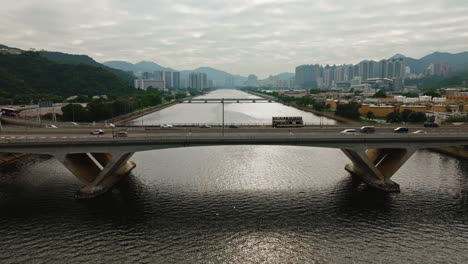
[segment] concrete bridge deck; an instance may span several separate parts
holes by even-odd
[[[390,180],[391,176],[407,161],[416,150],[428,148],[468,145],[468,133],[464,131],[446,131],[440,130],[425,134],[398,134],[383,130],[373,134],[341,135],[338,130],[329,130],[307,131],[300,129],[236,129],[223,134],[219,129],[181,130],[158,130],[151,133],[140,131],[136,131],[127,137],[118,138],[107,135],[94,136],[71,130],[60,133],[25,133],[21,135],[0,134],[0,152],[7,153],[31,153],[52,155],[73,173],[85,186],[78,192],[77,197],[82,198],[94,197],[108,190],[136,166],[130,159],[134,152],[169,148],[226,145],[276,145],[339,148],[351,159],[352,163],[345,166],[346,170],[359,177],[367,184],[376,188],[387,191],[399,191],[399,185]]]

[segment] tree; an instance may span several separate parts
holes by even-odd
[[[352,103],[344,104],[338,104],[337,107],[335,114],[336,115],[347,118],[355,120],[358,120],[360,116],[359,110],[360,106],[360,104],[355,102],[350,102]]]
[[[385,92],[386,91],[380,90],[372,96],[374,97],[372,98],[387,98],[387,96]]]
[[[317,103],[313,103],[313,108],[318,111],[322,112],[325,108],[326,107],[324,102],[315,102]]]
[[[64,121],[85,122],[89,120],[87,120],[87,116],[86,109],[80,104],[69,104],[67,105],[62,107],[61,110],[63,114],[62,113],[62,118]]]
[[[432,90],[425,92],[424,95],[428,96],[437,97],[441,97],[441,94],[433,90]]]
[[[368,111],[366,115],[367,118],[370,119],[374,119],[375,117],[374,113],[372,111]]]
[[[400,119],[404,122],[409,122],[408,118],[410,114],[414,112],[413,110],[408,109],[404,109],[400,114]]]
[[[417,112],[413,111],[413,112],[409,114],[408,119],[409,122],[425,122],[427,118],[425,114],[426,113],[421,112]]]
[[[394,112],[389,113],[386,117],[386,122],[391,123],[398,123],[402,121],[401,118],[401,117],[398,113]]]

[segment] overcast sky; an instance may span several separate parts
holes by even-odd
[[[123,60],[135,63],[145,59],[177,70],[193,69],[200,66],[208,66],[243,75],[253,73],[262,77],[283,72],[294,72],[295,66],[302,64],[333,64],[356,63],[364,59],[383,59],[398,53],[417,58],[436,51],[459,52],[468,51],[468,0],[327,0],[159,0],[155,1],[147,0],[16,0],[3,2],[0,6],[0,43],[24,49],[35,48],[77,54],[86,54],[101,62],[112,60]]]

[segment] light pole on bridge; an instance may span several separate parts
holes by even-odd
[[[221,101],[222,105],[222,134],[224,137],[224,99],[223,97]]]

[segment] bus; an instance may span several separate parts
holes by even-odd
[[[291,117],[272,117],[272,126],[273,128],[290,127],[302,127],[305,125],[301,116],[293,116]]]
[[[13,108],[5,107],[3,107],[0,109],[0,113],[4,116],[15,117],[18,115],[19,115],[19,111]]]

